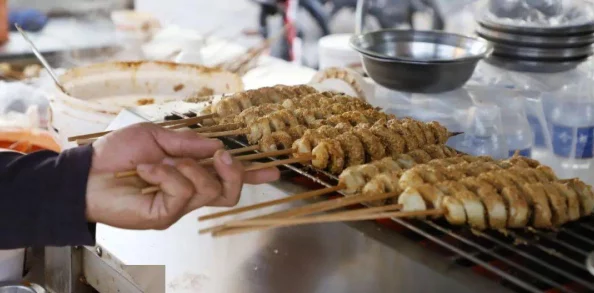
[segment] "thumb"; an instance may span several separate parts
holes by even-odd
[[[159,127],[153,132],[155,140],[165,153],[172,157],[187,157],[199,159],[203,158],[210,157],[218,150],[223,148],[223,142],[217,139],[211,139],[202,137],[192,130],[180,131],[175,131]]]

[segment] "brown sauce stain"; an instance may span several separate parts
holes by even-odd
[[[177,84],[179,85],[175,85],[173,89],[175,93],[176,92],[177,92],[181,90],[185,87],[184,84]]]
[[[155,102],[154,98],[147,98],[143,99],[140,99],[136,101],[136,104],[140,106],[146,105],[150,105],[155,103]]]
[[[206,87],[204,87],[199,90],[191,94],[184,100],[185,102],[194,103],[203,102],[212,100],[212,94],[213,96],[215,92],[212,88]]]

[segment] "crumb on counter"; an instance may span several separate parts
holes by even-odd
[[[147,105],[154,104],[155,102],[154,98],[143,98],[145,99],[140,99],[136,101],[137,105],[141,106],[143,105]]]
[[[194,92],[187,97],[184,101],[186,102],[193,103],[197,103],[201,102],[212,101],[212,95],[214,95],[214,90],[208,87],[204,87],[199,90]]]
[[[178,84],[174,86],[173,90],[176,92],[180,91],[181,90],[185,87],[184,84]]]

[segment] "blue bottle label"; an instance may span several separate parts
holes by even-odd
[[[529,115],[528,114],[527,118],[530,125],[532,129],[532,131],[534,135],[534,146],[539,147],[546,147],[546,142],[544,133],[543,128],[543,126],[537,116]]]
[[[580,127],[576,128],[572,127],[557,125],[552,125],[552,140],[553,150],[556,155],[563,157],[571,157],[572,146],[575,144],[575,158],[582,159],[590,158],[594,157],[594,127]],[[573,132],[577,129],[576,133],[575,142],[574,141]]]
[[[519,151],[519,155],[521,156],[530,158],[532,153],[532,148],[525,148],[527,149],[515,150],[510,150],[508,155],[511,157],[517,152],[515,151]]]

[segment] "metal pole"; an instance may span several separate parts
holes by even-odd
[[[355,24],[355,34],[359,34],[363,33],[364,18],[365,12],[367,8],[367,1],[365,0],[358,0],[357,3],[356,7]]]
[[[82,248],[78,247],[45,247],[45,285],[47,292],[60,293],[83,293],[92,292],[90,287],[85,284],[83,275]]]

